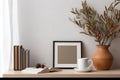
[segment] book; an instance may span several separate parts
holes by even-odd
[[[22,70],[21,71],[21,72],[26,73],[34,74],[43,73],[49,72],[49,68],[45,67],[46,68],[38,68],[32,67],[28,67]]]
[[[25,69],[26,67],[26,56],[25,49],[23,47],[22,56],[22,69]]]
[[[18,47],[18,59],[17,57],[18,61],[18,69],[19,71],[22,70],[22,51],[23,47],[24,46],[20,45]]]
[[[26,49],[25,54],[25,60],[26,58],[25,62],[25,66],[26,68],[30,66],[30,50]]]
[[[17,57],[18,53],[17,55],[18,50],[18,48],[17,50],[18,45],[14,45],[14,69],[15,71],[18,70],[18,60],[17,62],[18,55]]]

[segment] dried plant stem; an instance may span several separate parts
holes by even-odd
[[[81,33],[95,38],[95,41],[99,43],[99,45],[110,45],[113,39],[118,38],[120,37],[118,36],[120,33],[120,10],[115,7],[120,4],[120,0],[114,0],[107,8],[105,5],[105,11],[104,9],[103,14],[99,14],[95,9],[89,6],[88,6],[86,1],[84,2],[82,2],[82,9],[72,8],[71,14],[72,13],[76,16],[71,21],[76,24],[85,31],[83,32],[79,32]]]

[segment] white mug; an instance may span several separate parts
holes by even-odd
[[[93,63],[91,59],[85,58],[79,58],[77,62],[78,68],[80,70],[90,70],[91,66],[92,68]]]

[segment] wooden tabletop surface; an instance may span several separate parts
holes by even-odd
[[[55,78],[60,77],[67,78],[65,77],[69,78],[72,77],[73,78],[77,77],[76,78],[86,77],[84,78],[91,77],[95,78],[98,77],[111,77],[115,78],[119,77],[120,79],[120,69],[116,69],[112,70],[113,69],[109,70],[99,71],[94,70],[90,72],[80,72],[76,71],[73,69],[59,69],[54,72],[50,72],[44,73],[35,74],[27,73],[19,71],[9,71],[3,74],[3,77],[27,77],[31,78],[29,77],[34,78],[40,77],[38,78],[42,77],[40,78],[51,78],[49,77]]]

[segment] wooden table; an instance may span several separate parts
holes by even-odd
[[[26,78],[24,77],[33,78],[95,78],[100,77],[98,78],[102,77],[101,78],[107,77],[112,78],[110,77],[115,78],[120,78],[120,69],[112,70],[97,71],[85,72],[78,72],[72,69],[60,69],[59,71],[46,73],[32,74],[28,73],[30,74],[26,73],[24,73],[20,71],[11,71],[7,72],[4,74],[3,75],[4,78],[9,78],[7,77],[11,78],[15,77],[13,78],[17,77]]]

